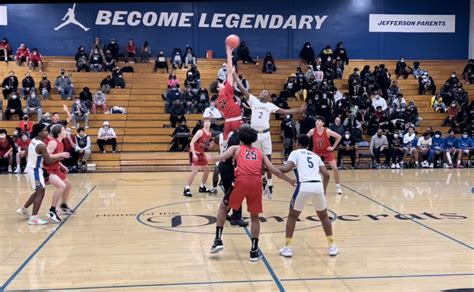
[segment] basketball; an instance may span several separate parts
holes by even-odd
[[[230,34],[232,35],[227,36],[225,42],[225,44],[229,46],[233,49],[238,47],[240,43],[240,37],[234,34]]]

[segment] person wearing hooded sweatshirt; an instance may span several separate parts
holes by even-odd
[[[272,52],[267,52],[267,53],[263,61],[263,64],[262,73],[266,73],[270,74],[276,71],[277,69],[277,67],[275,65],[275,61],[271,53]]]
[[[466,84],[472,84],[474,81],[474,59],[470,59],[464,69],[462,74],[464,81],[465,79]]]
[[[399,61],[396,63],[396,67],[395,71],[397,79],[401,77],[399,76],[403,76],[405,80],[406,79],[410,73],[409,68],[405,62],[404,57],[401,57]]]
[[[31,93],[35,91],[35,82],[33,78],[30,73],[31,72],[27,72],[25,75],[25,77],[22,81],[22,93],[23,99],[26,99]]]
[[[349,63],[349,58],[347,52],[347,51],[344,47],[344,46],[343,42],[338,42],[333,53],[333,58],[336,59],[339,57],[343,64],[348,65]]]
[[[20,121],[22,118],[23,114],[21,102],[16,93],[12,93],[10,98],[8,99],[7,108],[5,112],[5,118],[10,121],[11,116],[17,114]]]
[[[254,64],[258,66],[258,62],[254,61],[252,57],[250,56],[250,52],[248,47],[246,44],[246,42],[241,42],[239,46],[235,51],[234,60],[235,58],[235,63],[240,60],[241,60],[245,63],[249,62]]]
[[[301,50],[299,55],[302,60],[306,61],[306,64],[311,65],[315,58],[315,53],[312,47],[310,42],[306,42]]]
[[[79,71],[84,70],[87,72],[91,71],[90,70],[89,65],[89,57],[85,51],[85,47],[84,46],[80,46],[74,58],[76,61],[77,72],[81,72]]]
[[[157,72],[158,69],[165,69],[167,74],[168,72],[169,74],[169,69],[167,61],[163,51],[160,51],[157,57],[156,58],[154,69],[154,72]]]

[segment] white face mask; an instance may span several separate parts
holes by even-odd
[[[453,75],[450,76],[453,78],[455,78],[457,76],[453,74]]]
[[[393,134],[394,138],[398,138],[398,134],[394,134],[394,136]]]
[[[469,137],[467,136],[469,135],[465,134],[461,136],[465,139]]]
[[[320,65],[317,65],[316,68],[319,69],[320,69]]]
[[[440,135],[436,134],[435,136],[436,138],[440,138]]]
[[[350,137],[349,133],[348,135],[347,133],[345,136],[346,139],[349,139]]]
[[[25,142],[29,139],[26,137],[22,137],[22,141]]]
[[[80,100],[76,100],[75,102],[76,104],[80,104]]]
[[[16,99],[17,97],[18,96],[14,95],[13,94],[12,99]]]

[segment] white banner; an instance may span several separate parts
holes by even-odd
[[[0,6],[0,26],[4,26],[8,25],[7,14],[7,6]]]
[[[455,33],[455,15],[421,15],[399,14],[369,14],[369,32],[392,32],[415,33]]]

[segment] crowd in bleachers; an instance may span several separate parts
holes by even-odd
[[[374,167],[401,168],[408,155],[413,165],[420,167],[462,166],[463,154],[472,155],[472,118],[474,114],[473,101],[469,105],[467,93],[454,71],[442,86],[438,86],[419,61],[409,65],[402,56],[395,65],[394,78],[384,63],[372,68],[367,65],[361,69],[355,68],[348,78],[348,92],[343,92],[336,87],[334,81],[343,78],[345,68],[350,62],[348,52],[341,41],[333,48],[328,44],[316,54],[311,44],[306,42],[300,52],[300,57],[303,61],[288,78],[280,92],[272,94],[272,102],[282,108],[288,108],[288,100],[303,100],[307,105],[305,113],[299,121],[294,121],[292,116],[276,116],[281,122],[281,131],[284,153],[288,154],[298,133],[306,133],[313,127],[316,116],[324,117],[330,129],[344,136],[338,150],[338,165],[342,168],[344,156],[349,156],[352,167],[357,167],[356,162],[365,148],[374,161]],[[170,127],[175,128],[171,150],[178,151],[186,150],[190,131],[187,125],[186,114],[200,114],[213,119],[213,128],[217,133],[222,130],[221,115],[215,105],[217,91],[207,89],[207,84],[202,84],[197,58],[190,46],[174,49],[169,57],[161,50],[153,60],[151,47],[146,40],[139,49],[131,38],[122,49],[113,37],[106,45],[97,36],[88,51],[85,46],[80,46],[75,56],[77,71],[111,71],[98,85],[98,89],[93,92],[86,86],[77,96],[71,74],[63,69],[52,83],[44,73],[39,83],[28,72],[20,83],[13,71],[2,81],[3,95],[8,101],[3,117],[8,120],[16,116],[23,124],[13,137],[21,138],[21,133],[31,128],[30,116],[34,114],[40,122],[47,120],[50,113],[43,113],[41,101],[49,99],[53,89],[65,100],[74,100],[69,117],[73,128],[77,128],[78,133],[73,140],[77,141],[80,133],[84,134],[89,125],[90,114],[96,114],[98,109],[107,114],[107,95],[115,88],[126,88],[123,72],[133,72],[133,66],[119,66],[119,63],[152,63],[153,71],[169,73],[166,91],[162,93],[166,113],[170,113]],[[442,126],[450,126],[450,135],[440,143],[440,131],[421,131],[419,127],[422,120],[415,102],[402,92],[398,83],[399,78],[413,78],[418,80],[418,94],[432,94],[430,106],[437,112],[447,114]],[[21,43],[14,55],[9,41],[5,38],[0,41],[0,60],[14,61],[20,66],[26,64],[31,69],[43,70],[43,62],[38,49],[29,50],[25,43]],[[233,70],[238,71],[238,62],[260,65],[251,55],[250,48],[243,41],[233,52]],[[116,136],[107,124],[100,130],[107,135],[97,141],[102,152],[108,143],[116,150]],[[277,70],[276,61],[269,51],[262,61],[262,73],[271,74]],[[235,96],[241,103],[243,119],[249,121],[251,110],[239,89],[235,86]],[[472,84],[474,76],[474,61],[470,60],[461,74],[465,84]],[[224,63],[215,76],[217,81],[224,82],[229,69]],[[187,69],[185,80],[180,81],[173,70]],[[240,73],[238,77],[248,91],[252,84]],[[7,159],[10,168],[14,163],[4,150],[2,159]],[[461,133],[462,137],[453,142],[452,134]],[[82,153],[75,142],[71,142],[72,148]],[[9,140],[11,148],[15,150],[16,140]],[[81,166],[90,153],[78,161]],[[385,157],[385,163],[381,163],[381,157]]]

